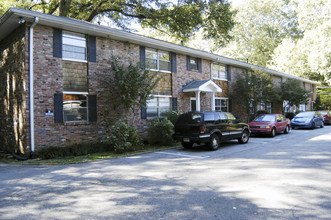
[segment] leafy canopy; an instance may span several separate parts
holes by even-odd
[[[289,79],[282,83],[281,88],[280,95],[282,100],[284,101],[288,101],[288,106],[295,106],[299,107],[300,104],[307,103],[307,101],[311,93],[304,89],[301,82],[295,79]],[[286,108],[286,106],[283,107]]]
[[[230,39],[229,31],[235,25],[232,17],[234,13],[231,9],[231,4],[224,0],[211,0],[207,1],[201,0],[180,0],[176,1],[170,0],[81,0],[35,0],[19,1],[5,0],[6,7],[11,6],[20,7],[45,13],[58,15],[88,21],[103,20],[105,17],[109,19],[117,26],[123,29],[130,30],[131,24],[136,22],[145,27],[162,30],[168,34],[184,41],[193,36],[199,29],[203,30],[203,34],[206,39],[217,39],[218,44],[222,45]]]

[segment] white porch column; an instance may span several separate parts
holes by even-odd
[[[200,105],[201,107],[200,102],[200,95],[201,91],[197,91],[196,94],[196,111],[200,111],[201,110]]]
[[[212,105],[212,111],[215,111],[215,92],[212,92],[212,101],[211,99]]]

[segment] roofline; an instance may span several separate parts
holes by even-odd
[[[175,52],[181,54],[193,56],[225,64],[248,69],[259,69],[276,76],[295,79],[317,85],[322,83],[300,77],[270,69],[237,60],[214,54],[204,51],[187,47],[164,41],[117,29],[108,27],[70,18],[51,15],[19,8],[10,8],[0,19],[0,26],[14,14],[23,18],[28,22],[32,22],[35,17],[39,17],[39,24],[41,24],[57,28],[80,32],[96,36],[100,36],[122,41],[126,41],[140,45]]]

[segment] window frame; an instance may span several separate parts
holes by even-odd
[[[211,69],[211,73],[212,79],[220,80],[224,81],[228,81],[228,75],[227,66],[220,63],[215,63],[217,62],[213,63],[212,62]],[[215,65],[219,66],[218,71],[217,77],[214,76],[214,65]],[[226,78],[221,78],[220,75],[220,67],[223,66],[224,68],[224,77]]]
[[[145,68],[146,70],[162,72],[169,73],[171,73],[171,56],[170,52],[162,50],[146,47],[145,50]],[[150,59],[147,55],[149,52],[150,51],[155,51],[156,55],[155,59],[156,61],[156,69],[150,68],[147,65],[147,60]],[[160,59],[161,55],[159,54],[168,54],[169,60],[170,61],[166,61],[170,64],[168,64],[169,70],[161,70],[160,67],[160,61],[162,61],[167,62],[165,61]]]
[[[89,103],[88,92],[63,92],[63,113],[62,111],[63,117],[63,122],[66,123],[85,123],[89,122]],[[74,108],[77,109],[86,109],[86,120],[72,120],[74,121],[69,120],[65,120],[65,109],[73,109],[74,107],[67,108],[64,106],[64,102],[66,101],[64,98],[65,95],[82,95],[86,96],[86,106],[84,107]]]
[[[215,97],[214,101],[215,111],[218,112],[229,112],[229,98],[221,97]],[[226,102],[226,106],[222,106],[222,100],[225,100]],[[220,106],[216,105],[216,100],[220,100],[220,105],[218,105]],[[222,111],[222,108],[226,108],[226,111]],[[219,110],[216,109],[219,108]]]
[[[165,98],[169,99],[169,109],[166,111],[171,111],[172,109],[172,96],[164,95],[152,95],[150,99],[147,101],[146,106],[146,119],[152,119],[157,117],[160,118],[164,118],[164,116],[161,116],[162,112],[160,112],[160,98]],[[157,115],[155,116],[148,116],[148,105],[150,100],[152,100],[153,99],[157,99],[156,102],[156,107]]]
[[[62,59],[64,60],[80,62],[84,62],[87,63],[88,61],[88,55],[87,51],[88,51],[87,39],[86,35],[68,31],[62,31],[62,43],[61,47],[62,53]],[[84,48],[84,51],[85,59],[78,59],[64,56],[65,53],[64,46],[68,45],[66,46],[72,46],[77,47]],[[78,41],[83,41],[84,39],[84,46],[75,45],[75,43],[70,44],[65,41],[71,40],[69,39],[72,39]]]

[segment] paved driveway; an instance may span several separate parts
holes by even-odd
[[[321,129],[291,131],[289,135],[281,134],[274,138],[262,137],[252,137],[248,145],[239,145],[235,141],[224,143],[218,151],[211,152],[203,149],[186,150],[181,148],[116,159],[81,164],[58,166],[20,166],[0,164],[0,219],[331,219],[331,125]]]

